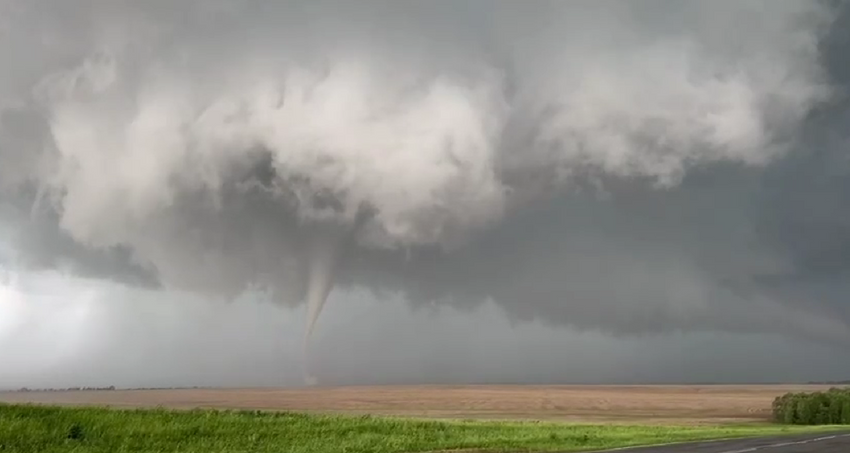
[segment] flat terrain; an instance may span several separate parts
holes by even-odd
[[[507,419],[527,419],[595,423],[690,424],[712,424],[760,422],[769,419],[772,401],[775,397],[790,391],[813,391],[826,389],[830,386],[798,385],[718,385],[714,386],[395,386],[310,388],[302,389],[222,389],[46,392],[0,393],[0,402],[17,403],[40,403],[66,405],[106,405],[116,407],[218,408],[275,410],[445,418]]]
[[[808,427],[765,424],[745,424],[718,426],[591,425],[538,422],[472,421],[446,421],[393,418],[318,415],[262,411],[218,412],[206,410],[183,411],[159,409],[116,410],[107,408],[4,405],[0,404],[0,452],[97,453],[131,452],[237,453],[242,452],[333,453],[342,451],[351,453],[474,452],[557,452],[594,451],[623,447],[716,439],[769,437],[763,440],[710,444],[707,450],[698,445],[647,451],[653,453],[729,453],[739,446],[769,445],[799,440],[799,435],[806,433],[808,439],[833,435],[836,427]],[[806,450],[777,450],[772,453],[798,453]]]

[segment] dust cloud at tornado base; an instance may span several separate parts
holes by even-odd
[[[848,292],[847,136],[847,8],[843,2],[666,2],[410,3],[256,2],[5,1],[0,3],[0,58],[10,70],[0,76],[0,218],[9,250],[4,261],[17,272],[61,271],[80,278],[115,282],[131,291],[160,293],[179,306],[182,295],[218,303],[257,289],[273,302],[306,310],[308,335],[330,290],[337,310],[351,298],[385,300],[380,307],[445,307],[461,317],[496,306],[511,323],[530,322],[614,339],[653,334],[780,336],[842,349],[850,342]]]

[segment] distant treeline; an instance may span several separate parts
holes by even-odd
[[[25,387],[21,388],[16,391],[21,392],[54,392],[77,391],[111,391],[116,389],[113,385],[108,387],[76,387],[57,389],[52,388],[42,389],[32,389]]]
[[[109,386],[107,387],[80,387],[58,388],[43,388],[33,389],[25,387],[18,389],[17,392],[60,392],[83,391],[113,391],[118,389],[114,386]],[[132,388],[120,389],[123,390],[176,390],[199,389],[208,388],[204,387],[192,386],[194,387],[170,387]]]
[[[808,382],[809,385],[850,385],[850,380],[846,380],[842,381],[822,381],[824,382],[812,381]]]
[[[825,392],[799,393],[788,393],[775,399],[772,407],[774,420],[780,423],[800,425],[850,425],[850,388],[833,388]]]

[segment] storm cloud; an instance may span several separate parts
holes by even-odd
[[[847,159],[850,9],[845,2],[785,1],[362,2],[184,1],[2,1],[0,12],[0,228],[12,250],[7,265],[21,271],[57,271],[149,291],[230,300],[255,290],[268,290],[275,303],[296,307],[309,299],[314,322],[327,294],[358,294],[416,307],[442,304],[459,313],[493,304],[512,321],[532,321],[619,336],[683,332],[782,335],[845,348],[850,342],[850,304],[846,303],[850,266],[850,163]]]

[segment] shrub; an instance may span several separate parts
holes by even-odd
[[[825,392],[799,393],[788,393],[778,397],[773,401],[772,408],[773,420],[779,423],[802,425],[819,425],[850,424],[850,388],[833,388]]]

